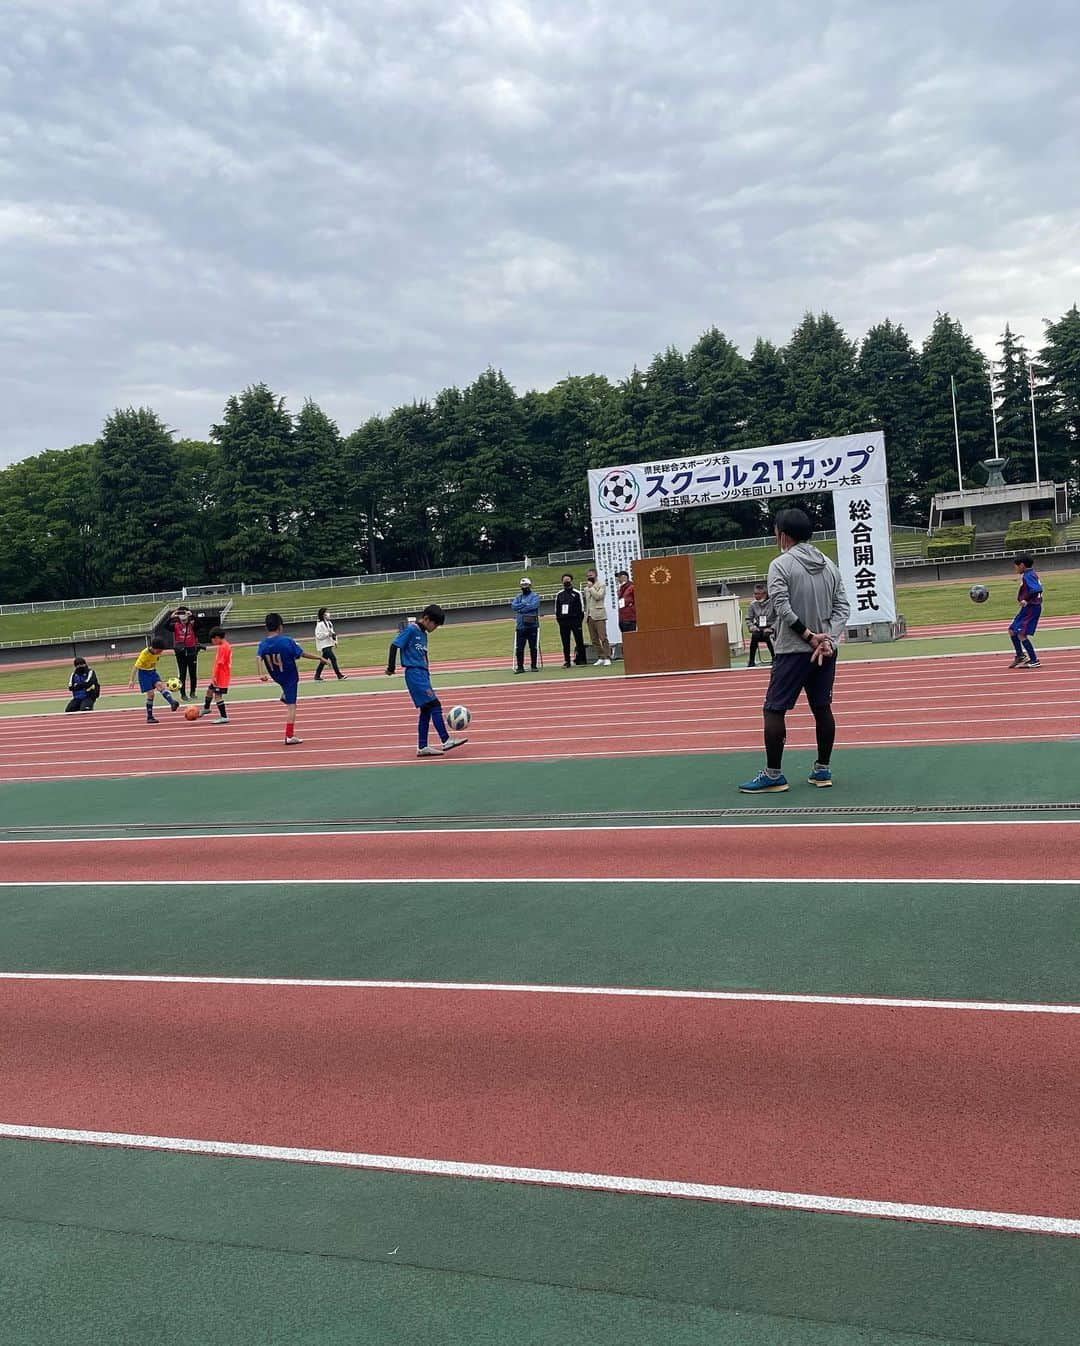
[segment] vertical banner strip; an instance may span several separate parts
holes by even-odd
[[[834,492],[838,564],[851,607],[848,625],[858,626],[879,622],[894,622],[896,615],[893,566],[891,548],[888,489],[885,483]]]
[[[592,522],[596,569],[599,577],[607,584],[607,636],[612,645],[621,643],[622,636],[618,626],[617,587],[614,580],[615,572],[622,569],[630,571],[631,561],[643,555],[640,521],[636,513],[598,518],[594,517]]]

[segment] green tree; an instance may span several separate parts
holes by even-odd
[[[987,363],[959,322],[944,313],[939,313],[922,347],[918,360],[921,398],[920,424],[914,491],[920,521],[928,521],[930,500],[935,493],[958,490],[950,378],[955,379],[961,462],[966,487],[985,482],[985,472],[978,464],[992,453],[993,447]]]
[[[92,446],[80,445],[64,451],[47,451],[0,470],[0,594],[5,602],[21,602],[65,596],[91,596],[100,580],[93,544]]]
[[[222,530],[219,488],[220,454],[217,445],[205,441],[182,439],[175,443],[178,464],[177,483],[185,501],[185,507],[191,521],[192,547],[190,553],[193,565],[187,583],[217,583],[221,569],[220,552]]]
[[[177,588],[186,582],[197,551],[193,544],[194,523],[179,480],[180,462],[171,435],[155,412],[146,408],[117,410],[109,417],[95,446],[92,471],[93,525],[96,558],[105,584],[114,593],[152,591]]]
[[[827,312],[817,316],[807,312],[784,352],[791,417],[791,430],[796,440],[853,433],[859,429],[859,401],[856,374],[856,346]]]
[[[1047,322],[1043,345],[1036,366],[1036,417],[1039,430],[1040,463],[1045,477],[1080,485],[1080,311],[1075,303],[1057,322]]]
[[[349,501],[348,476],[342,437],[336,423],[313,401],[308,399],[295,419],[293,444],[296,466],[303,484],[302,499],[306,509],[298,524],[305,560],[305,573],[310,577],[328,576],[355,572],[363,567],[362,531]]]
[[[919,390],[917,354],[904,327],[887,319],[869,329],[860,347],[857,365],[858,387],[862,428],[883,430],[885,436],[891,492],[891,510],[894,521],[914,524],[922,521],[918,474]]]
[[[992,371],[999,452],[1010,460],[1009,479],[1013,481],[1034,481],[1034,454],[1030,408],[1029,357],[1021,337],[1015,336],[1007,323],[1002,338],[997,344],[1001,354]]]
[[[794,438],[792,426],[792,399],[789,386],[789,372],[782,353],[773,343],[760,338],[756,341],[747,365],[745,385],[747,431],[750,447],[761,447],[789,442]]]
[[[277,397],[261,382],[227,399],[221,424],[213,426],[210,434],[220,450],[219,488],[222,522],[221,558],[224,579],[280,580],[303,575],[305,565],[300,522],[310,516],[309,483],[303,477],[295,439],[293,421],[282,398]]]

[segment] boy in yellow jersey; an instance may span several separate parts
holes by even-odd
[[[148,723],[158,723],[153,714],[154,693],[158,691],[174,713],[180,709],[179,702],[173,698],[157,671],[157,664],[166,648],[159,638],[153,638],[135,660],[129,681],[129,690],[133,690],[137,677],[140,690],[146,697],[146,717]]]

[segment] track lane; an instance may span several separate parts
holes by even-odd
[[[1080,1213],[1080,1076],[1080,1018],[924,1008],[542,995],[500,991],[106,983],[0,982],[0,1068],[9,1087],[1,1121],[25,1125],[214,1140],[647,1178],[1074,1218]]]
[[[1066,823],[1002,823],[951,827],[874,825],[842,830],[805,824],[782,845],[758,828],[681,827],[675,830],[590,828],[586,833],[567,832],[556,846],[550,832],[522,827],[507,832],[454,829],[440,853],[437,879],[592,878],[605,880],[653,878],[767,878],[799,880],[807,876],[872,881],[883,879],[1070,881],[1080,886],[1080,867],[1075,856],[1075,829]],[[209,837],[199,839],[200,870],[222,884],[237,881],[359,881],[434,877],[428,857],[418,853],[416,834],[330,833],[321,836]],[[161,882],[162,841],[150,837],[99,841],[28,841],[3,847],[2,884]]]

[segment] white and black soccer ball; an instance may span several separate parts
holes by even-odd
[[[611,512],[623,513],[632,511],[636,505],[640,494],[640,487],[635,475],[627,469],[613,469],[604,476],[599,485],[599,499],[602,507]]]
[[[451,729],[456,732],[466,729],[472,720],[471,712],[465,706],[457,705],[451,708],[445,719]]]

